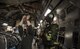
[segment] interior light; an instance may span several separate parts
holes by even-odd
[[[6,23],[1,24],[4,26],[8,26],[8,24]]]
[[[58,9],[56,10],[57,14],[60,14],[61,9]]]
[[[56,15],[53,20],[56,21],[57,19]]]
[[[40,20],[40,23],[44,22],[42,21],[44,20]]]
[[[39,26],[41,25],[39,24],[38,24]]]
[[[46,13],[43,15],[46,16],[51,12],[51,9],[47,9]]]
[[[68,34],[66,34],[65,37],[69,38],[73,35],[70,33]]]
[[[39,28],[40,28],[40,26],[36,27]]]

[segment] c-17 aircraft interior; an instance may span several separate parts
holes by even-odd
[[[0,0],[0,49],[80,49],[80,0]]]

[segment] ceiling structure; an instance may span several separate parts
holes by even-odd
[[[7,22],[11,24],[13,26],[15,25],[13,24],[14,22],[15,24],[16,20],[21,19],[23,14],[28,13],[34,15],[32,16],[35,20],[36,21],[41,21],[39,20],[43,19],[43,17],[47,9],[50,8],[52,11],[54,9],[61,0],[1,0],[0,3],[0,20],[2,23],[7,21]],[[11,22],[9,22],[9,21],[10,21]]]
[[[37,0],[1,0],[0,3],[4,3],[12,5],[16,4],[20,4],[26,2],[30,2],[39,1]]]
[[[57,6],[57,8],[60,3],[65,0],[0,0],[0,23],[6,22],[6,21],[9,22],[11,24],[15,23],[16,20],[21,19],[23,14],[25,14],[25,13],[29,13],[29,14],[33,15],[32,17],[37,21],[40,21],[43,18],[44,14],[49,7],[52,10],[52,13],[53,13],[53,10],[55,10]],[[76,3],[76,4],[79,4],[75,2],[75,0],[72,1],[72,0],[69,2]],[[10,22],[9,21],[10,21]],[[12,23],[11,22],[12,22]]]
[[[0,3],[0,19],[1,23],[6,22],[6,21],[11,24],[12,25],[16,20],[21,19],[23,14],[28,13],[32,14],[32,16],[33,14],[35,18],[36,17],[36,13],[39,12],[40,12],[39,15],[44,7],[41,5],[45,3],[41,3],[45,1],[46,0],[1,0]],[[11,22],[9,22],[9,21],[10,21]]]

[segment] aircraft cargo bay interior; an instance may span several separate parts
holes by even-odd
[[[80,0],[0,0],[0,49],[80,49]]]

